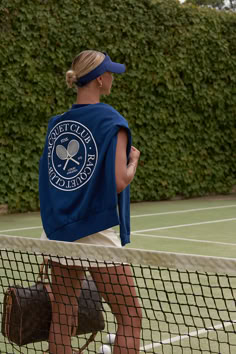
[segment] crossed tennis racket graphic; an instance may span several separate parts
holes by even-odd
[[[78,141],[73,139],[68,144],[67,149],[62,145],[57,145],[56,149],[56,153],[58,157],[62,160],[66,160],[65,164],[64,165],[63,170],[65,170],[69,161],[71,160],[77,164],[78,165],[80,165],[80,163],[73,158],[78,152],[79,150],[79,143]]]

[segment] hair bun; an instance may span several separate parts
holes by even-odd
[[[74,84],[77,80],[77,78],[74,70],[68,70],[66,73],[66,82],[69,88],[72,88]]]

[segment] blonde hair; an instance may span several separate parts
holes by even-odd
[[[97,51],[91,50],[87,50],[82,52],[74,58],[73,63],[72,61],[71,69],[66,72],[66,81],[68,88],[72,88],[79,78],[85,75],[94,69],[104,60],[105,56],[103,53]]]

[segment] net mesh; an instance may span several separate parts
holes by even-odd
[[[81,348],[83,353],[110,353],[114,351],[122,353],[218,353],[236,353],[236,309],[235,305],[236,289],[236,259],[230,259],[128,249],[107,248],[33,239],[0,236],[0,276],[1,322],[0,349],[1,353],[39,353],[46,352],[50,346],[50,353],[79,353]],[[44,267],[43,275],[39,281],[40,266],[46,259],[50,268]],[[48,290],[42,290],[40,281],[49,285]],[[83,288],[83,295],[76,290]],[[37,334],[31,333],[35,326]],[[55,310],[57,304],[60,304],[59,310]],[[22,340],[29,342],[22,345]],[[9,291],[14,288],[15,293]]]

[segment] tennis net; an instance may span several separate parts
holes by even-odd
[[[73,333],[71,341],[71,345],[74,349],[83,348],[93,332],[94,337],[82,353],[112,353],[114,336],[119,325],[111,310],[110,306],[102,299],[97,297],[96,291],[88,287],[91,281],[90,266],[98,272],[111,267],[117,270],[130,264],[137,299],[140,307],[132,316],[140,321],[141,325],[139,353],[185,353],[215,353],[219,354],[236,353],[236,259],[200,256],[122,248],[91,246],[52,241],[44,241],[29,238],[0,236],[0,279],[1,321],[0,352],[9,354],[14,353],[39,353],[46,352],[48,345],[47,335],[51,322],[51,316],[47,318],[47,322],[42,329],[42,336],[28,333],[43,319],[47,317],[51,310],[51,297],[46,298],[45,312],[39,312],[39,300],[34,298],[37,291],[42,295],[42,289],[35,289],[41,264],[48,259],[48,277],[45,281],[52,285],[52,266],[57,262],[64,264],[82,266],[86,278],[81,284],[86,285],[82,305],[77,308],[71,299],[72,313],[64,311],[70,318],[73,324]],[[127,351],[126,343],[131,343],[128,338],[130,334],[128,327],[126,332],[122,334],[124,338],[122,353],[135,353],[131,350]],[[16,295],[9,297],[10,287],[18,289],[32,289],[17,292],[22,302],[16,304]],[[24,337],[28,337],[29,344],[22,344],[23,334],[19,334],[19,326],[25,329]],[[91,325],[94,310],[98,327]],[[80,317],[72,314],[81,312],[89,317]],[[121,305],[121,297],[117,296],[117,309]],[[111,278],[114,286],[119,285],[112,274]],[[61,288],[61,294],[69,283],[65,282]],[[62,296],[62,302],[67,305],[67,298]],[[17,310],[9,312],[12,306],[17,306]],[[79,325],[82,329],[80,333],[75,332]],[[62,321],[62,329],[65,319],[59,316]],[[22,315],[23,309],[27,313]],[[137,322],[133,321],[131,327]]]

